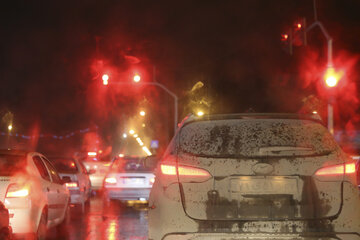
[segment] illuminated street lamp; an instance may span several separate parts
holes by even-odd
[[[200,110],[196,113],[198,117],[199,115],[200,117],[204,115],[204,112]]]
[[[104,86],[108,85],[109,81],[108,81],[109,79],[109,75],[108,74],[104,74],[102,75],[103,85],[106,85]]]
[[[140,75],[136,73],[133,78],[133,81],[137,83],[140,82],[141,78],[141,76]]]

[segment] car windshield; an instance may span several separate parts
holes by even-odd
[[[24,156],[6,155],[0,155],[0,176],[12,176],[17,173],[25,171],[26,159]]]
[[[60,173],[65,173],[74,174],[78,173],[78,169],[74,160],[73,159],[59,158],[54,158],[56,159],[51,159],[55,167],[58,171]]]
[[[116,172],[125,173],[129,172],[133,173],[140,172],[153,172],[153,169],[145,167],[144,164],[144,160],[141,158],[117,158],[111,167],[111,172]]]
[[[320,124],[312,121],[304,120],[278,119],[243,119],[239,120],[223,120],[203,121],[191,123],[185,126],[180,133],[180,151],[194,155],[208,157],[253,157],[276,156],[312,156],[328,154],[336,149],[337,145],[327,129]]]

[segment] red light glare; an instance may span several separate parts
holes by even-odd
[[[288,34],[282,34],[281,37],[282,42],[283,41],[287,41],[289,37]]]
[[[299,24],[296,24],[297,29],[301,29],[302,28],[302,24],[301,23],[297,23]]]
[[[133,78],[133,81],[137,83],[138,82],[140,82],[141,78],[139,74],[135,74]]]

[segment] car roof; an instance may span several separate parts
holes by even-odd
[[[192,114],[187,116],[182,122],[181,125],[196,121],[216,120],[245,119],[285,119],[304,120],[308,120],[316,122],[321,124],[324,125],[324,123],[321,118],[318,114],[307,114],[287,113],[238,113],[234,114],[208,114],[201,116],[197,116]]]

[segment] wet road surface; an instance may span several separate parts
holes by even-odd
[[[147,208],[143,205],[137,205],[132,207],[126,206],[117,201],[111,202],[109,206],[104,206],[101,196],[96,196],[91,199],[90,204],[85,211],[85,213],[82,213],[81,208],[71,209],[71,217],[68,221],[64,230],[60,231],[54,228],[49,230],[47,240],[117,240],[123,239],[130,240],[143,240],[147,239]]]

